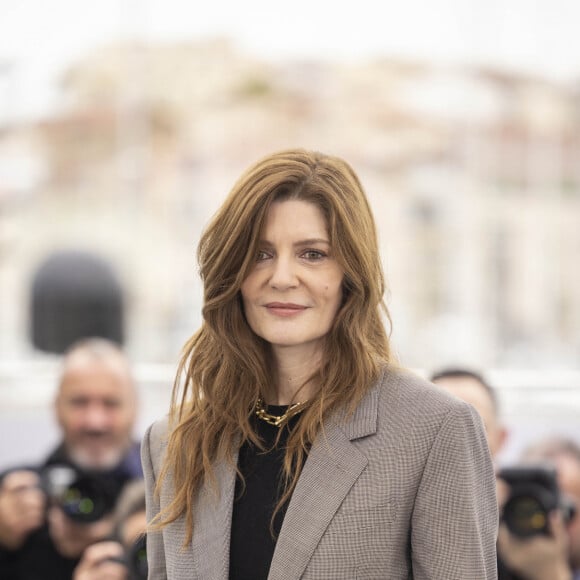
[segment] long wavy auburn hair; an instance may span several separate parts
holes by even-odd
[[[254,266],[261,234],[269,208],[274,201],[301,200],[317,205],[325,217],[333,255],[344,272],[342,302],[331,329],[326,337],[321,366],[311,378],[317,389],[288,438],[283,469],[285,486],[277,510],[289,498],[296,484],[308,449],[322,429],[324,420],[338,408],[352,412],[378,376],[383,365],[392,361],[385,319],[390,324],[390,318],[383,301],[385,286],[379,255],[375,223],[368,202],[358,178],[350,166],[339,158],[298,149],[279,152],[263,159],[243,173],[201,237],[198,249],[198,258],[204,289],[203,324],[185,346],[173,389],[169,420],[170,428],[167,450],[156,490],[159,495],[163,481],[170,475],[174,489],[173,499],[154,519],[152,529],[159,529],[185,515],[187,535],[185,544],[190,542],[193,535],[195,498],[201,487],[207,485],[220,497],[214,470],[216,462],[227,461],[234,465],[237,451],[242,443],[249,440],[260,449],[264,448],[252,425],[252,417],[258,397],[266,401],[275,390],[275,368],[268,343],[253,333],[245,318],[240,291],[241,285]]]

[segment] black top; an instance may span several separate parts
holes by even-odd
[[[231,532],[229,580],[266,580],[268,575],[276,543],[287,507],[287,501],[277,513],[272,523],[272,516],[283,491],[283,482],[281,477],[286,444],[290,430],[294,427],[300,418],[300,413],[291,418],[287,425],[280,428],[254,417],[255,430],[264,444],[266,451],[261,451],[249,442],[243,444],[239,452],[238,467],[242,474],[245,482],[245,488],[239,476],[236,482]],[[287,410],[287,406],[267,405],[267,413],[280,416]],[[277,446],[272,447],[281,428],[281,436]]]

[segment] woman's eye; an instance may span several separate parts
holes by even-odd
[[[310,260],[318,260],[322,259],[327,256],[324,252],[317,250],[306,250],[302,255],[305,259]]]
[[[271,256],[265,251],[261,250],[257,252],[256,261],[262,261],[267,259]]]

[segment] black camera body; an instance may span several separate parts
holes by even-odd
[[[126,548],[123,556],[119,557],[108,558],[108,560],[122,564],[127,568],[128,576],[128,580],[147,580],[148,576],[148,567],[146,543],[146,533],[137,538],[133,544],[128,548]]]
[[[540,464],[509,467],[499,470],[498,476],[508,484],[510,489],[509,495],[503,507],[502,518],[511,533],[521,538],[526,538],[541,534],[549,536],[549,514],[558,509],[562,511],[565,521],[569,521],[575,514],[574,506],[561,495],[557,481],[556,470],[551,466]]]
[[[130,580],[147,580],[148,574],[148,566],[146,544],[146,535],[141,535],[135,542],[128,552],[127,559]]]
[[[44,467],[40,475],[42,487],[52,505],[58,505],[68,518],[78,523],[89,524],[97,521],[113,511],[120,491],[120,484],[108,474],[93,472],[83,471],[69,464],[55,464]]]

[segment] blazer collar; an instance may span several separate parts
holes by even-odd
[[[351,488],[367,465],[367,459],[350,441],[376,433],[378,416],[378,391],[376,387],[367,394],[352,416],[348,416],[344,413],[338,413],[328,421],[323,433],[318,436],[310,452],[288,507],[274,553],[268,580],[293,580],[301,577],[319,542],[326,529]]]
[[[376,384],[363,398],[352,415],[348,415],[345,411],[339,411],[335,416],[330,419],[329,423],[334,424],[343,431],[346,437],[351,441],[360,438],[376,433],[378,422],[378,410],[379,388]]]
[[[218,497],[206,484],[200,491],[199,499],[195,502],[195,522],[192,543],[195,572],[191,577],[200,580],[227,580],[229,568],[229,550],[234,497],[235,491],[236,472],[232,465],[223,460],[214,468],[219,491]],[[237,453],[233,459],[237,463]]]

